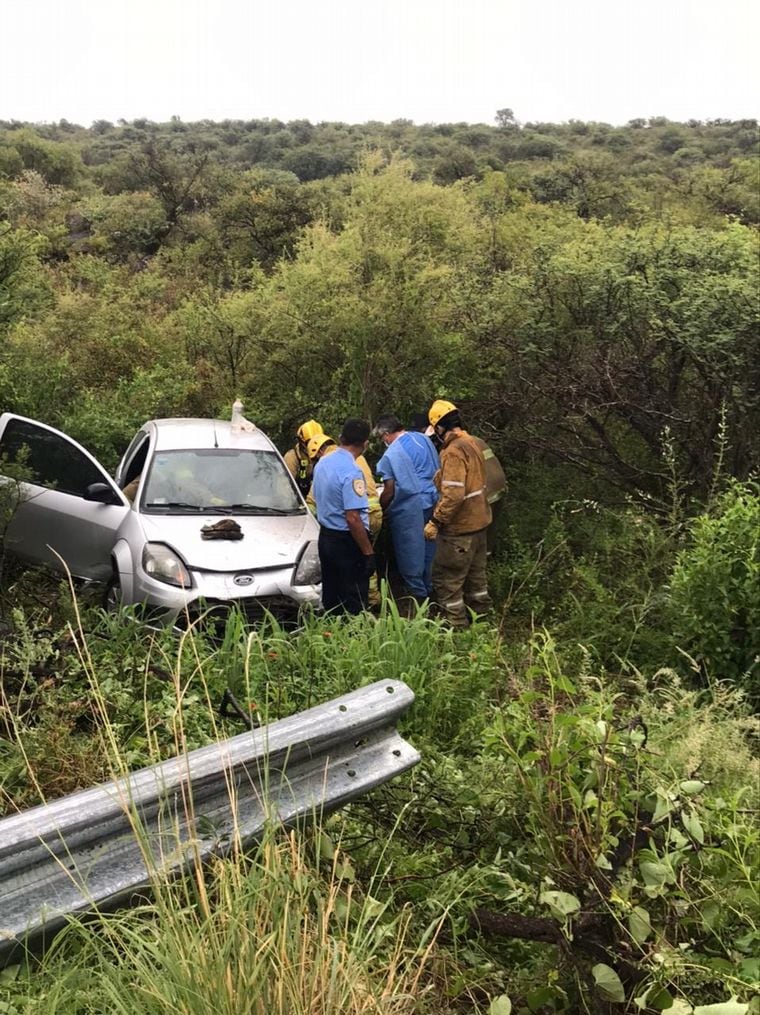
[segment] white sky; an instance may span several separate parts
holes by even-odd
[[[755,117],[760,111],[759,0],[367,0],[61,0],[0,0],[0,118],[50,122],[63,118],[88,126],[94,119],[231,119],[274,118],[361,122],[407,118],[417,123],[459,121],[492,123],[496,109],[511,107],[519,121],[580,119],[624,123],[632,117],[662,115],[674,120]]]

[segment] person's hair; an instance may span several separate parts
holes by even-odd
[[[425,411],[424,413],[414,413],[411,418],[409,429],[424,433],[427,429],[429,424],[428,415]]]
[[[443,428],[447,432],[455,428],[462,428],[462,419],[457,409],[440,418],[437,425]]]
[[[370,431],[369,425],[366,421],[356,418],[350,418],[345,420],[340,436],[340,441],[341,445],[357,446],[362,445],[369,439]]]
[[[396,433],[402,430],[403,426],[397,417],[391,414],[386,414],[379,417],[374,428],[374,433],[379,436]]]

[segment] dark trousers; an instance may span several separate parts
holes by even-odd
[[[366,561],[349,531],[340,531],[320,527],[318,546],[322,575],[322,600],[325,611],[342,611],[354,615],[358,614],[367,608],[369,579],[366,573]]]

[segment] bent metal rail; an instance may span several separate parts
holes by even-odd
[[[116,907],[149,888],[155,878],[176,874],[192,864],[254,841],[270,817],[285,823],[334,810],[418,763],[420,754],[397,733],[394,725],[415,697],[401,681],[389,680],[375,683],[288,718],[174,758],[130,775],[0,820],[0,966],[14,960],[24,947],[38,948],[65,924],[67,917]]]

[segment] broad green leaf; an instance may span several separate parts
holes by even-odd
[[[690,844],[690,840],[673,824],[668,831],[667,842],[677,850],[682,848]]]
[[[753,957],[742,960],[739,964],[740,973],[744,978],[753,982],[760,982],[760,957]]]
[[[353,866],[349,861],[346,860],[336,866],[336,877],[339,879],[351,884],[355,882],[356,878],[355,868]]]
[[[559,920],[563,921],[569,916],[580,910],[580,901],[573,895],[565,892],[552,890],[543,892],[539,897],[539,902],[548,907],[554,916]]]
[[[512,1004],[508,996],[502,995],[492,1000],[488,1010],[488,1015],[511,1015],[512,1009]]]
[[[646,740],[646,734],[640,729],[635,729],[629,733],[629,739],[633,747],[638,749],[642,747]]]
[[[648,1007],[661,1011],[668,1011],[672,1010],[673,998],[667,989],[656,984],[649,994],[647,1001]]]
[[[583,800],[583,805],[584,809],[594,809],[598,804],[598,797],[596,793],[593,789],[586,790]]]
[[[697,780],[686,780],[680,782],[679,787],[682,793],[688,796],[696,795],[700,793],[705,789],[706,785],[704,782]]]
[[[635,942],[640,945],[650,936],[652,930],[649,913],[641,907],[636,906],[629,915],[628,922],[629,930],[632,937]]]
[[[696,812],[690,811],[689,813],[683,812],[681,817],[683,825],[686,830],[692,837],[696,841],[700,844],[704,844],[704,832]]]
[[[556,987],[548,986],[543,986],[532,990],[527,993],[526,998],[530,1012],[537,1012],[542,1009],[544,1005],[553,1002],[558,995]]]
[[[609,1001],[622,1004],[625,1000],[625,991],[622,983],[617,973],[610,967],[601,963],[592,967],[591,971],[598,991],[603,998]]]
[[[693,1010],[691,1005],[682,999],[678,998],[673,1001],[672,1005],[663,1011],[668,1015],[692,1015]]]
[[[661,787],[658,787],[656,793],[657,800],[655,810],[652,818],[653,824],[658,822],[671,813],[673,807],[673,796]]]
[[[749,1009],[749,1004],[739,1003],[734,995],[729,1001],[710,1005],[698,1006],[693,1009],[693,1015],[746,1015]]]
[[[378,900],[371,896],[367,896],[367,897],[363,904],[362,911],[363,917],[367,919],[375,919],[386,909],[386,904]]]
[[[640,864],[640,871],[645,884],[649,887],[661,887],[667,883],[672,883],[674,879],[672,870],[665,864],[652,861],[642,861]]]
[[[333,859],[335,855],[336,849],[331,837],[322,829],[319,834],[319,853],[322,858],[329,859]]]

